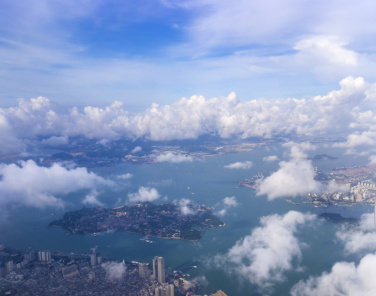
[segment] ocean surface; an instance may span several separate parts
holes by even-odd
[[[283,215],[292,210],[317,214],[324,212],[340,213],[344,216],[359,218],[362,213],[373,212],[373,207],[366,206],[316,208],[312,205],[292,205],[279,198],[269,202],[265,196],[256,196],[254,189],[238,186],[238,182],[254,176],[259,172],[266,176],[279,168],[279,161],[288,159],[288,151],[279,145],[274,145],[267,147],[261,147],[247,152],[233,153],[197,159],[192,162],[184,163],[128,164],[112,167],[89,169],[104,177],[113,179],[122,174],[130,173],[134,176],[128,180],[118,181],[119,185],[112,188],[100,188],[98,199],[108,207],[118,206],[127,202],[127,195],[138,191],[140,185],[156,188],[161,196],[159,203],[187,198],[195,202],[215,208],[214,212],[223,209],[222,199],[235,196],[239,205],[228,209],[226,215],[220,218],[226,223],[225,227],[206,231],[200,242],[191,242],[180,240],[151,238],[158,244],[149,244],[139,240],[143,236],[127,233],[107,233],[96,236],[88,235],[67,235],[63,229],[47,227],[48,223],[59,218],[67,211],[81,208],[83,199],[89,191],[82,191],[60,197],[66,201],[66,207],[62,209],[51,208],[37,209],[27,207],[10,209],[7,221],[0,223],[0,242],[12,248],[42,250],[81,253],[87,253],[91,247],[96,246],[103,257],[128,261],[151,262],[154,256],[161,256],[165,258],[166,266],[169,270],[183,270],[191,279],[196,278],[204,284],[198,294],[212,293],[221,288],[228,296],[263,295],[258,286],[249,282],[235,273],[229,273],[229,263],[220,265],[214,263],[216,255],[223,255],[240,240],[251,233],[254,228],[260,226],[260,217],[275,214]],[[325,271],[329,271],[336,261],[358,261],[361,257],[356,255],[349,256],[344,253],[342,244],[336,240],[335,234],[339,227],[329,222],[317,221],[317,225],[309,228],[302,227],[298,232],[298,237],[304,245],[298,271],[292,270],[285,272],[283,281],[272,283],[272,289],[267,292],[272,295],[288,295],[291,287],[300,280],[306,280],[311,275],[317,276]],[[326,153],[339,159],[314,161],[314,165],[325,171],[341,166],[367,165],[367,157],[346,155],[343,150],[327,148],[322,144],[316,151],[310,151],[309,156]],[[253,161],[252,168],[245,170],[228,169],[223,166],[239,161]],[[276,154],[280,160],[270,163],[264,162],[262,157]]]

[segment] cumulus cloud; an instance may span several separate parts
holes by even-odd
[[[299,59],[303,59],[306,58],[312,60],[313,59],[317,61],[323,61],[344,66],[353,66],[357,65],[359,58],[358,54],[353,51],[349,50],[345,48],[346,43],[341,40],[337,37],[333,36],[315,36],[310,38],[304,39],[300,41],[295,45],[294,49],[300,52],[298,56]]]
[[[85,106],[81,112],[76,106],[67,113],[62,112],[46,98],[42,97],[19,101],[16,107],[0,108],[0,134],[4,139],[0,146],[0,154],[22,149],[24,139],[43,139],[44,143],[62,144],[71,137],[82,136],[107,143],[111,140],[125,138],[130,139],[143,138],[157,141],[179,139],[195,139],[202,135],[213,134],[225,138],[236,137],[244,139],[251,137],[261,137],[268,138],[278,135],[287,135],[294,134],[307,136],[339,131],[352,132],[353,127],[360,127],[359,134],[350,138],[348,145],[353,145],[357,142],[373,143],[375,136],[363,132],[374,131],[376,122],[371,103],[376,98],[375,85],[368,84],[361,78],[348,77],[340,81],[340,89],[332,91],[327,94],[307,99],[298,99],[292,98],[273,100],[262,99],[240,102],[234,92],[225,97],[207,99],[196,95],[189,98],[183,98],[169,105],[154,104],[143,112],[131,113],[124,109],[123,104],[117,101],[106,107]],[[192,161],[187,156],[168,154],[160,156],[159,160],[168,161]],[[133,153],[141,149],[136,147]]]
[[[231,207],[236,207],[238,204],[236,200],[236,197],[234,196],[230,197],[225,197],[223,200],[224,205]]]
[[[90,189],[99,186],[109,186],[114,185],[114,182],[105,179],[92,172],[88,172],[86,168],[66,168],[59,164],[54,164],[50,167],[44,167],[38,166],[33,160],[21,161],[18,165],[14,164],[4,164],[0,165],[0,174],[2,177],[0,180],[0,203],[2,208],[8,205],[14,204],[18,204],[40,208],[48,206],[63,206],[64,201],[60,198],[56,195],[64,195],[82,189]]]
[[[112,281],[122,279],[124,276],[126,271],[126,267],[124,263],[116,262],[111,262],[111,263],[105,266],[104,268],[107,274],[108,279]]]
[[[156,200],[160,198],[161,197],[157,190],[154,188],[147,187],[141,186],[138,191],[139,192],[128,194],[128,198],[130,202],[151,202]]]
[[[245,161],[243,162],[238,162],[232,163],[228,165],[226,165],[223,167],[230,169],[248,169],[252,167],[253,163],[252,161]]]
[[[355,254],[359,253],[363,251],[376,251],[376,242],[375,223],[375,219],[374,214],[363,214],[360,220],[359,225],[350,231],[345,229],[340,230],[336,233],[336,237],[345,244],[345,251],[350,254]]]
[[[159,155],[155,160],[157,162],[168,162],[177,163],[188,162],[192,162],[193,160],[193,158],[189,156],[180,154],[176,154],[171,152],[167,152],[169,153]]]
[[[272,156],[267,156],[263,157],[263,161],[268,162],[273,162],[278,160],[278,156],[274,155],[270,155]]]
[[[227,210],[232,207],[237,207],[238,205],[238,203],[235,196],[230,196],[232,197],[226,197],[222,200],[222,204],[224,208],[222,210],[218,211],[218,214],[221,216],[223,216],[227,214]]]
[[[292,289],[290,293],[293,296],[304,296],[325,295],[332,296],[339,295],[348,296],[355,295],[370,296],[376,294],[376,283],[373,278],[376,278],[376,254],[368,254],[363,257],[358,265],[353,262],[339,262],[334,265],[330,272],[325,272],[317,277],[311,277],[307,280],[298,282]]]
[[[131,152],[132,154],[137,153],[141,151],[142,151],[142,147],[138,146],[137,145],[134,149],[133,148]]]
[[[301,250],[302,244],[296,236],[299,227],[314,220],[316,216],[293,211],[290,211],[282,216],[276,214],[260,218],[261,226],[255,228],[251,234],[238,241],[226,254],[216,256],[215,262],[225,267],[229,272],[233,272],[237,274],[242,278],[249,281],[263,289],[267,289],[271,288],[274,282],[280,282],[285,281],[284,272],[298,268],[292,263],[295,259],[300,260],[302,255]]]
[[[347,140],[345,142],[332,144],[334,147],[338,147],[349,148],[349,149],[354,148],[360,146],[374,146],[376,143],[376,132],[374,131],[366,131],[359,133],[360,132],[355,132],[347,136]]]
[[[184,198],[178,201],[175,201],[179,207],[180,210],[183,215],[191,215],[195,213],[195,212],[190,206],[192,203],[193,202],[189,199]]]
[[[96,190],[92,190],[90,193],[85,196],[85,198],[82,203],[86,205],[93,206],[98,206],[102,207],[105,205],[97,199],[97,198],[99,194]]]
[[[267,195],[270,200],[281,197],[285,197],[289,196],[294,197],[312,192],[319,192],[321,188],[321,183],[314,180],[315,174],[313,166],[311,161],[307,159],[304,150],[309,150],[313,148],[310,144],[305,143],[296,145],[290,143],[291,150],[290,155],[290,161],[282,161],[279,163],[280,169],[261,181],[257,190],[257,195]]]
[[[0,113],[0,155],[4,155],[18,153],[24,151],[25,147],[21,140],[17,138],[17,134],[16,133],[13,129],[4,115]]]

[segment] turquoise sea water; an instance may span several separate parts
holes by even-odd
[[[0,225],[0,242],[14,248],[23,249],[30,247],[36,250],[45,249],[64,252],[87,253],[90,248],[96,245],[104,257],[129,261],[150,262],[155,255],[165,257],[166,266],[171,270],[182,269],[192,277],[205,276],[206,283],[200,293],[211,293],[221,288],[229,295],[258,295],[258,287],[226,271],[228,266],[216,266],[212,263],[214,256],[225,253],[241,239],[250,234],[253,229],[259,226],[260,217],[275,214],[284,214],[291,210],[315,213],[326,212],[338,212],[345,216],[358,217],[363,213],[373,211],[372,207],[362,206],[346,207],[316,208],[311,205],[292,206],[281,199],[270,201],[264,196],[256,196],[252,189],[242,187],[236,188],[239,181],[251,177],[259,172],[267,176],[278,168],[278,162],[268,163],[262,161],[263,156],[276,155],[282,160],[286,154],[285,148],[276,145],[267,148],[263,147],[247,152],[227,154],[219,156],[209,157],[189,163],[163,163],[136,165],[121,165],[114,167],[92,169],[98,174],[107,178],[114,178],[120,174],[131,173],[133,177],[115,188],[101,188],[98,199],[109,207],[125,202],[128,193],[136,192],[140,186],[156,187],[161,196],[161,200],[166,197],[168,201],[185,198],[214,207],[216,212],[222,209],[221,200],[225,197],[235,196],[239,206],[228,209],[227,214],[221,219],[226,223],[225,227],[207,231],[199,242],[190,242],[179,240],[154,239],[159,244],[148,244],[139,240],[140,235],[127,233],[108,233],[96,236],[86,235],[66,235],[64,230],[57,228],[46,228],[49,222],[62,216],[65,211],[81,208],[84,197],[89,191],[83,191],[60,197],[67,201],[67,206],[63,209],[45,209],[19,208],[11,210],[8,220]],[[359,260],[357,256],[348,257],[344,254],[342,244],[335,240],[336,226],[328,222],[319,222],[307,232],[304,226],[298,234],[300,240],[305,243],[300,264],[300,271],[287,271],[283,282],[274,283],[272,295],[288,295],[292,286],[300,280],[329,270],[335,262],[343,260]],[[367,163],[367,157],[350,157],[337,149],[321,148],[316,151],[310,152],[310,156],[325,153],[339,157],[337,160],[317,161],[318,167],[327,170],[340,166],[352,166]],[[254,164],[250,170],[231,170],[223,167],[229,163],[251,160]],[[56,213],[55,217],[50,216],[52,212]]]

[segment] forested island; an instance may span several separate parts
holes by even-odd
[[[342,215],[335,213],[322,213],[318,216],[328,221],[330,221],[339,225],[346,224],[354,224],[359,222],[359,219],[354,218],[350,217],[343,217]]]
[[[138,233],[143,235],[164,238],[174,238],[192,241],[197,241],[203,236],[204,232],[201,228],[215,228],[224,226],[224,222],[212,213],[210,208],[203,205],[188,205],[189,214],[182,212],[179,204],[175,203],[170,203],[155,205],[149,202],[136,203],[138,204],[127,205],[111,209],[99,207],[93,208],[83,208],[79,210],[65,213],[63,217],[50,223],[49,226],[57,226],[66,229],[69,233],[88,234],[92,234],[109,231],[121,231]]]

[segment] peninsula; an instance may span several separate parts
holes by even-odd
[[[83,208],[79,210],[65,213],[63,217],[50,223],[49,226],[56,226],[61,227],[72,233],[84,234],[105,232],[108,231],[120,231],[138,233],[143,235],[164,238],[174,238],[192,241],[196,241],[200,239],[205,232],[200,229],[205,228],[215,228],[225,226],[223,222],[211,212],[210,208],[203,205],[189,205],[189,214],[183,213],[178,203],[170,203],[155,205],[148,202],[143,202],[110,209],[106,209],[101,207],[91,208]]]

